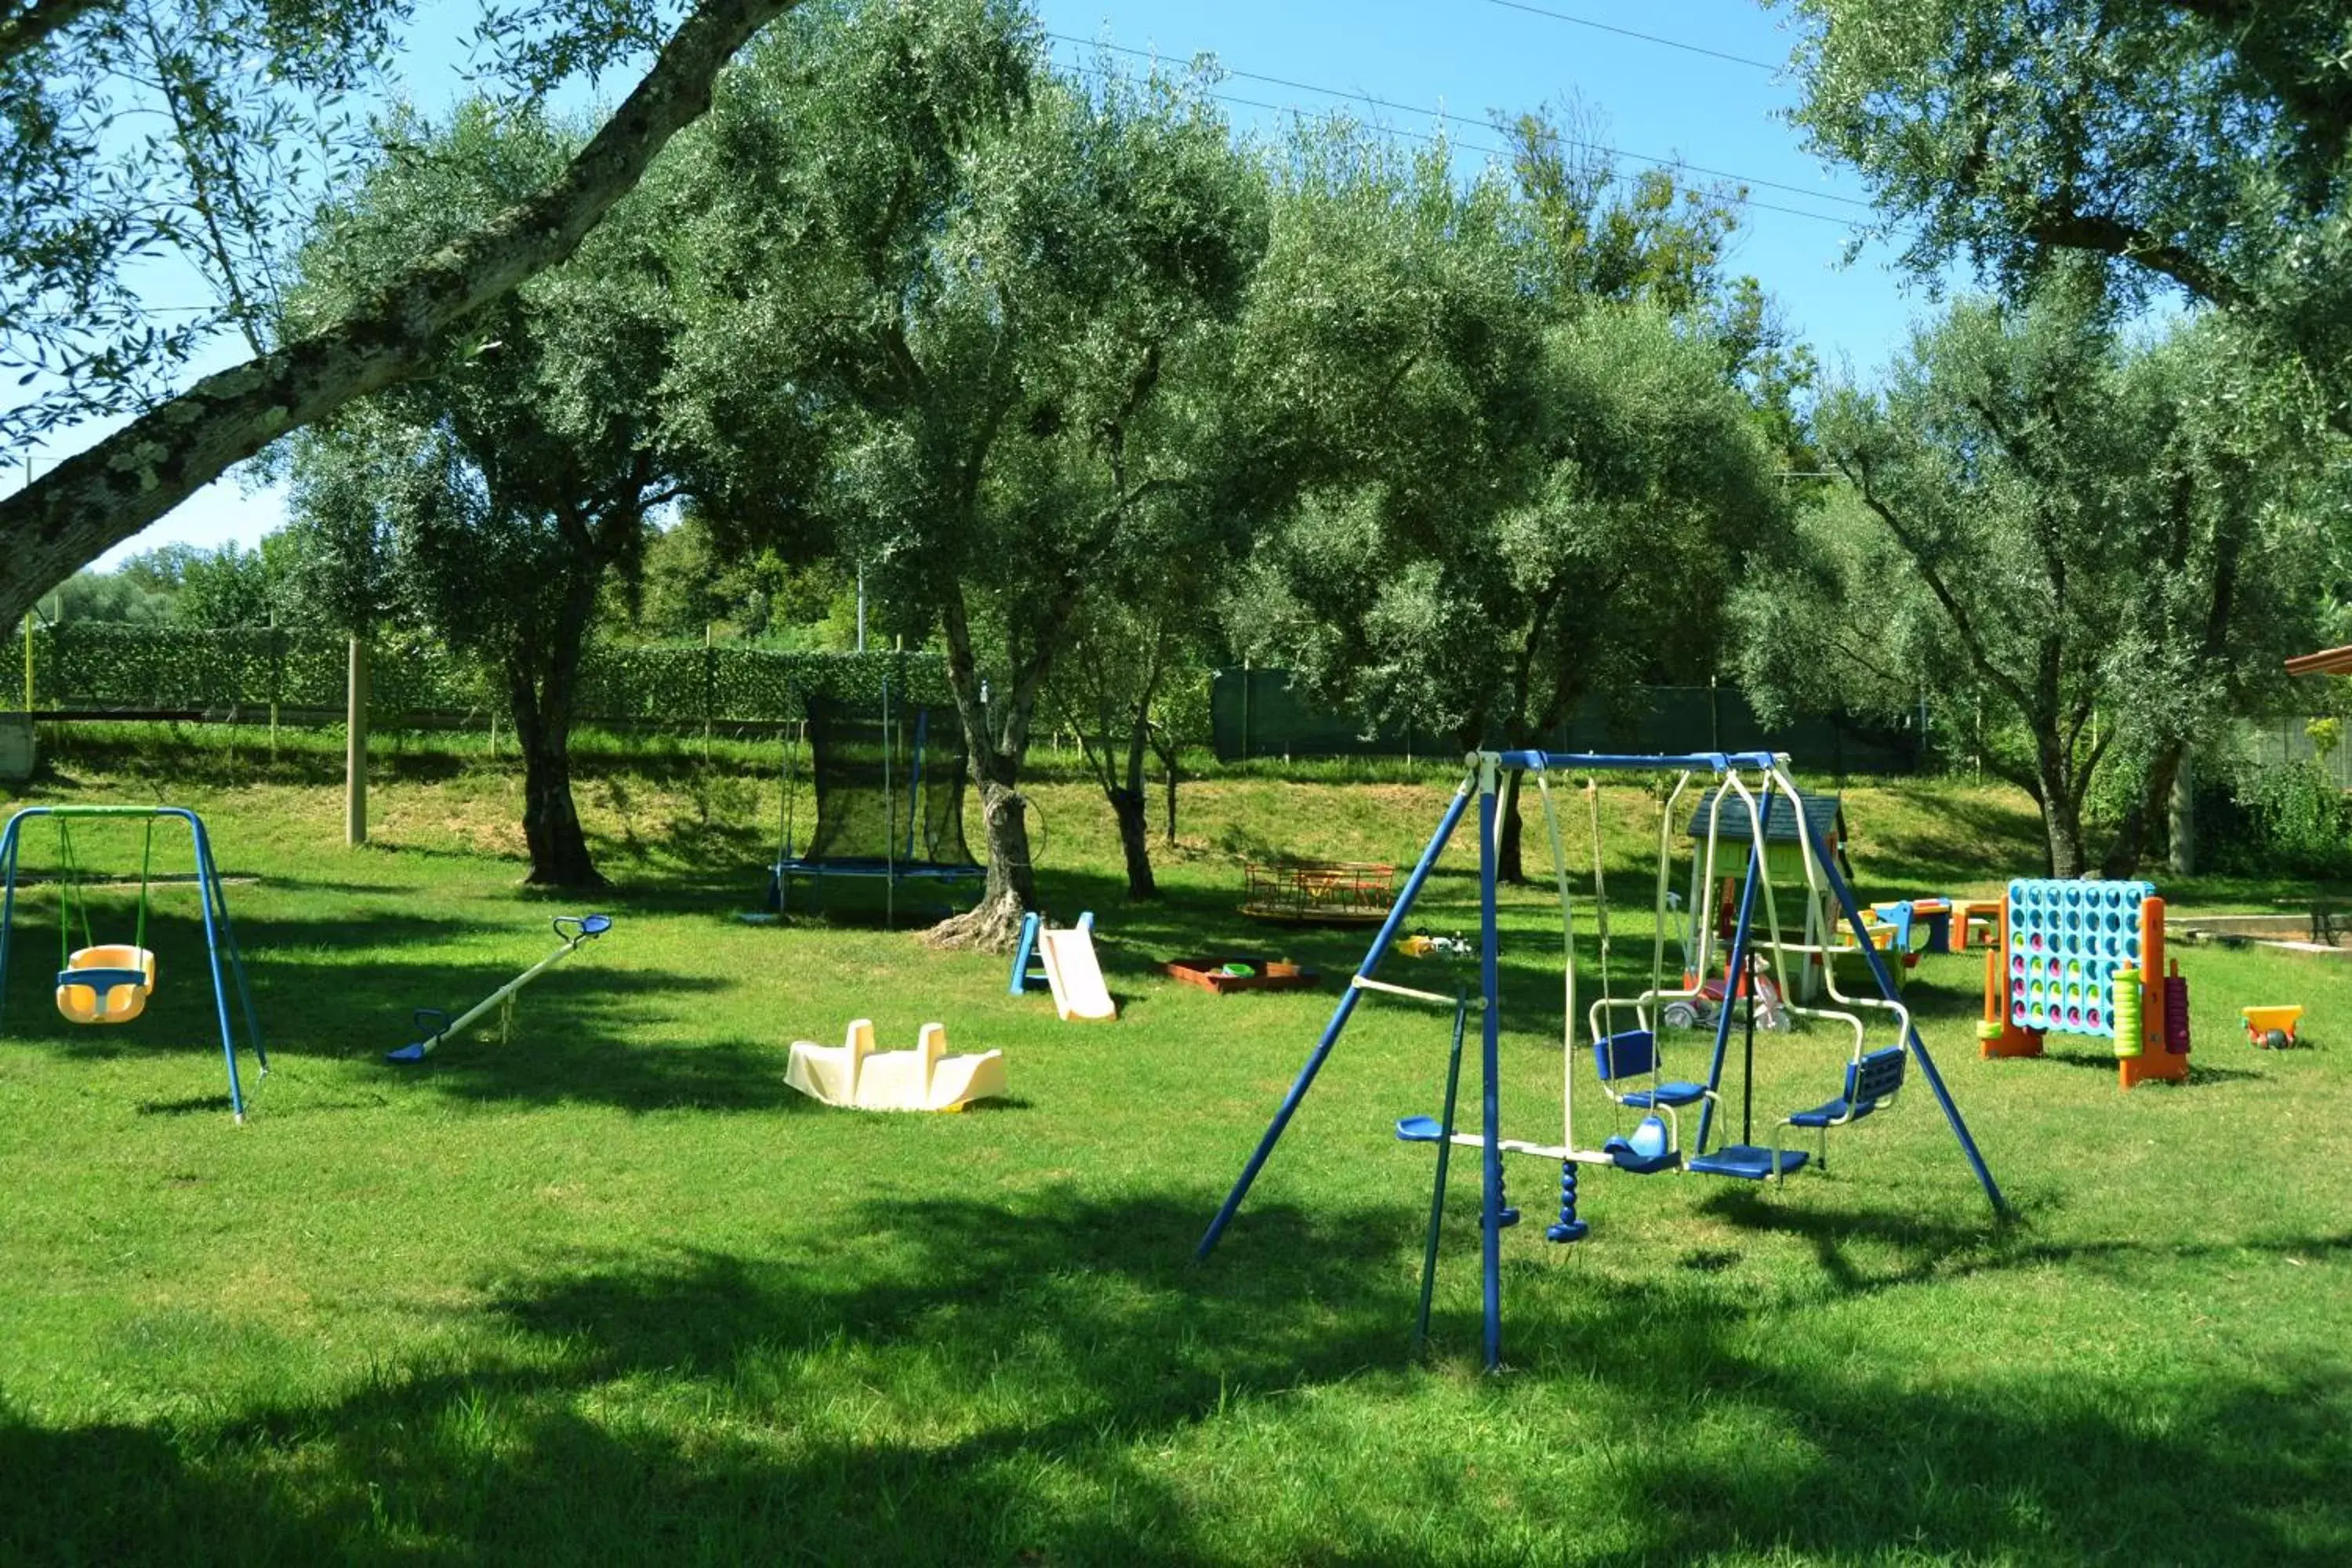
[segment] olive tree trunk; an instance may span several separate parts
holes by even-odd
[[[523,829],[530,865],[525,885],[566,889],[597,889],[608,884],[593,865],[572,793],[569,739],[580,668],[604,568],[601,558],[583,558],[573,566],[572,578],[556,615],[540,630],[543,641],[527,637],[510,651],[506,661],[510,712],[524,767]]]
[[[972,782],[979,792],[987,866],[982,897],[973,910],[944,921],[929,933],[933,945],[949,948],[968,947],[989,952],[1009,951],[1017,942],[1024,920],[1036,906],[1034,873],[1027,826],[1027,804],[1017,784],[1046,662],[1037,658],[1013,675],[1009,690],[984,696],[973,640],[960,586],[949,584],[942,607],[947,679],[963,731]]]

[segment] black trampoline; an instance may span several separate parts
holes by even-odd
[[[897,888],[906,882],[948,885],[982,881],[985,870],[971,856],[962,830],[962,795],[968,770],[961,727],[953,710],[893,700],[887,685],[879,706],[862,707],[826,698],[810,698],[806,728],[807,776],[813,787],[816,818],[804,847],[795,848],[794,832],[799,778],[788,746],[785,768],[785,835],[772,877],[768,908],[779,913],[788,911],[791,884],[797,879],[813,883],[813,902],[821,909],[826,877],[883,879],[887,910],[894,915]]]

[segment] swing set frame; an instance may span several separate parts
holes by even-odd
[[[1566,998],[1562,1145],[1553,1147],[1501,1137],[1499,1051],[1502,1019],[1497,911],[1499,787],[1506,773],[1534,774],[1542,796],[1568,926],[1567,873],[1546,780],[1560,773],[1683,773],[1717,780],[1717,818],[1725,794],[1738,795],[1753,825],[1729,950],[1727,973],[1745,974],[1754,948],[1760,891],[1766,937],[1776,954],[1806,949],[1781,942],[1762,846],[1774,803],[1798,799],[1786,756],[1770,752],[1662,754],[1555,753],[1523,750],[1469,753],[1463,779],[1305,1063],[1195,1249],[1199,1260],[1213,1253],[1367,993],[1393,994],[1480,1016],[1480,1131],[1456,1134],[1452,1128],[1453,1075],[1449,1068],[1446,1123],[1429,1141],[1477,1147],[1482,1153],[1481,1231],[1485,1366],[1492,1372],[1502,1364],[1500,1232],[1518,1218],[1505,1204],[1502,1157],[1507,1152],[1560,1160],[1563,1223],[1554,1239],[1573,1240],[1583,1229],[1572,1223],[1577,1165],[1643,1169],[1611,1149],[1582,1149],[1575,1143],[1573,1092],[1576,1015],[1572,931],[1563,929]],[[1458,997],[1392,984],[1374,975],[1474,799],[1477,806],[1480,920],[1478,994]],[[1885,960],[1869,939],[1861,905],[1801,811],[1797,811],[1810,882],[1832,895],[1879,989],[1880,997],[1835,999],[1887,1007],[1898,1024],[1902,1046],[1918,1066],[1997,1216],[2008,1214],[2007,1203],[1908,1014]],[[1737,1010],[1747,1016],[1746,1047],[1752,1082],[1755,1013],[1726,1003],[1713,1019],[1714,1042],[1696,1142],[1701,1173],[1773,1176],[1804,1160],[1803,1152],[1741,1146],[1718,1152],[1711,1171],[1705,1160]],[[1753,1138],[1752,1089],[1743,1095],[1743,1141]],[[1743,783],[1741,773],[1759,774],[1755,788]]]
[[[235,1121],[243,1124],[245,1112],[229,998],[232,981],[247,1035],[263,1078],[270,1068],[209,836],[198,813],[184,807],[118,805],[31,805],[19,808],[0,830],[0,1022],[5,1022],[7,973],[23,830],[29,819],[58,818],[62,834],[67,822],[84,819],[147,819],[150,851],[154,821],[166,818],[181,820],[190,827],[216,1016]],[[82,969],[59,971],[58,983],[102,987],[145,981],[137,972]],[[139,944],[143,947],[148,877],[146,859],[142,856]],[[59,869],[62,900],[71,898],[74,868],[68,858]]]

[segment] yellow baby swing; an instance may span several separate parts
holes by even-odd
[[[154,954],[144,947],[154,819],[148,820],[142,853],[135,933],[131,944],[97,944],[91,936],[86,896],[80,893],[69,827],[63,816],[58,819],[61,963],[54,994],[58,1010],[68,1022],[83,1025],[124,1024],[141,1016],[157,982]],[[78,908],[85,945],[79,950],[70,949],[70,935]]]
[[[241,1122],[245,1111],[231,1023],[230,993],[232,981],[249,1041],[264,1075],[269,1070],[216,864],[204,824],[194,811],[171,806],[25,806],[11,816],[0,836],[0,998],[4,998],[23,830],[29,820],[45,816],[58,818],[60,963],[54,982],[54,1002],[63,1018],[76,1025],[121,1025],[141,1016],[158,982],[156,959],[146,944],[154,828],[158,817],[178,818],[189,824],[216,1015],[234,1115]],[[145,821],[135,928],[130,943],[99,943],[93,936],[68,817],[142,817]],[[71,942],[78,920],[84,944],[77,950]]]

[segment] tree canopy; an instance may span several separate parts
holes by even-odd
[[[1744,395],[1743,373],[1769,347],[1759,294],[1726,281],[1718,263],[1731,223],[1724,202],[1651,179],[1614,200],[1607,170],[1573,164],[1550,121],[1538,115],[1515,121],[1516,165],[1459,183],[1442,150],[1411,157],[1344,123],[1301,138],[1276,180],[1274,240],[1251,299],[1244,379],[1262,400],[1270,471],[1294,486],[1228,615],[1235,641],[1260,657],[1286,662],[1317,696],[1371,721],[1438,731],[1463,746],[1533,743],[1571,716],[1589,692],[1622,693],[1642,679],[1712,671],[1722,605],[1744,560],[1773,543],[1788,510],[1773,476],[1780,427]],[[1505,811],[1504,864],[1517,874],[1517,813]]]
[[[489,11],[484,30],[504,47],[509,79],[531,93],[574,69],[614,62],[634,48],[659,47],[644,76],[611,115],[545,183],[408,263],[338,314],[290,329],[274,317],[268,263],[321,188],[293,173],[306,147],[332,161],[344,151],[333,97],[370,78],[404,7],[362,0],[194,0],[151,7],[110,0],[35,0],[0,23],[0,162],[11,175],[0,208],[0,249],[14,264],[0,294],[0,353],[51,379],[0,426],[16,439],[113,411],[135,416],[0,503],[0,620],[15,620],[37,596],[239,462],[362,395],[435,370],[445,335],[531,276],[569,256],[677,132],[704,111],[719,70],[758,27],[791,8],[795,0],[700,0],[664,42],[650,37],[638,12],[562,3]],[[222,293],[187,321],[167,326],[126,279],[141,258],[164,246],[184,253]],[[242,332],[250,357],[181,388],[171,373],[222,326]],[[161,114],[172,129],[159,142],[123,134],[119,118],[133,110]]]
[[[2042,808],[2053,875],[2077,876],[2093,864],[2084,810],[2100,779],[2119,773],[2122,806],[2109,870],[2129,871],[2188,748],[2277,674],[2277,656],[2308,633],[2336,511],[2326,478],[2299,456],[2314,434],[2311,405],[2287,379],[2237,353],[2226,321],[2185,321],[2153,342],[2118,335],[2094,289],[2050,286],[2024,309],[1966,300],[1919,333],[1877,390],[1840,386],[1824,400],[1816,426],[1822,447],[1852,489],[1807,523],[1809,554],[1798,569],[1747,584],[1741,597],[1747,683],[1769,707],[1908,709],[1934,698],[1951,721],[1980,700],[1991,712],[1981,752],[1985,766],[2027,788]]]
[[[1204,98],[1182,82],[1106,76],[1097,87],[1046,74],[1026,14],[992,0],[954,0],[936,6],[816,7],[762,39],[691,150],[692,214],[683,223],[697,323],[681,358],[682,417],[711,455],[713,518],[765,537],[819,539],[866,569],[870,584],[901,611],[939,626],[988,831],[990,881],[971,929],[984,941],[1013,925],[1034,897],[1019,775],[1045,683],[1091,595],[1117,592],[1167,550],[1217,550],[1234,514],[1217,505],[1232,449],[1216,438],[1225,342],[1260,246],[1262,184]]]
[[[344,580],[324,595],[356,622],[388,598],[489,668],[507,703],[525,763],[524,828],[534,881],[575,888],[598,882],[570,795],[568,739],[576,675],[609,576],[634,577],[652,509],[677,493],[657,398],[679,328],[644,201],[616,208],[569,263],[543,273],[476,316],[468,335],[450,342],[436,374],[389,390],[298,440],[293,468],[306,553],[343,564]],[[330,315],[454,231],[461,233],[538,185],[572,155],[580,138],[527,109],[509,111],[477,100],[443,131],[404,127],[419,155],[386,159],[351,203],[326,213],[303,257],[296,309]]]
[[[2113,264],[2117,280],[2141,293],[2159,279],[2245,317],[2269,352],[2296,358],[2328,387],[2331,416],[2343,426],[2352,418],[2352,47],[2343,7],[2322,0],[2102,0],[2088,5],[2052,5],[2037,0],[1792,0],[1801,31],[1794,59],[1807,95],[1795,118],[1817,151],[1853,164],[1867,181],[1889,226],[1910,228],[1907,258],[1925,272],[1964,257],[2016,299],[2063,254],[2089,255]]]

